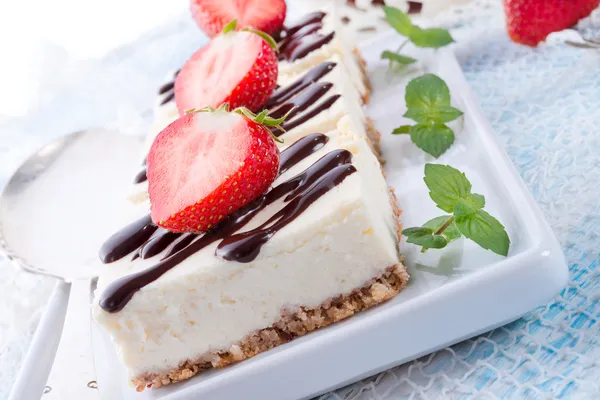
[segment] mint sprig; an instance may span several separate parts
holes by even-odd
[[[447,149],[451,147],[455,140],[454,132],[445,124],[462,116],[463,112],[451,106],[451,97],[449,88],[443,80],[434,74],[427,74],[410,81],[406,89],[405,99],[407,110],[403,117],[413,120],[418,123],[412,126],[404,125],[394,130],[392,134],[409,134],[413,142],[424,151],[438,159]]]
[[[407,38],[407,39],[396,52],[389,51],[384,51],[381,56],[382,59],[386,59],[390,61],[390,65],[395,62],[401,65],[407,65],[415,63],[416,59],[406,56],[400,54],[401,49],[409,42],[413,43],[415,46],[423,48],[432,48],[436,49],[450,44],[455,41],[447,30],[440,28],[422,28],[413,24],[409,16],[398,8],[387,6],[383,6],[386,18],[389,24],[401,35]]]
[[[499,221],[484,210],[485,204],[485,196],[471,192],[471,184],[465,174],[454,168],[446,165],[432,164],[426,164],[424,181],[428,188],[430,197],[440,209],[451,214],[437,217],[427,222],[421,227],[408,228],[403,230],[402,234],[407,237],[407,242],[421,246],[423,253],[429,249],[440,249],[445,247],[451,242],[463,236],[473,241],[486,250],[490,250],[500,255],[507,256],[510,245],[510,239],[504,227]]]

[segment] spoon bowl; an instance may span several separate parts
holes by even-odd
[[[69,281],[93,277],[100,264],[97,253],[102,241],[115,231],[123,220],[119,215],[126,191],[136,167],[136,158],[131,156],[141,146],[138,139],[113,132],[97,129],[77,132],[58,139],[41,148],[26,160],[8,182],[0,198],[0,245],[8,258],[27,271]]]
[[[21,165],[8,182],[0,197],[0,251],[17,266],[28,272],[57,278],[58,282],[48,302],[11,393],[9,400],[32,399],[42,396],[46,400],[73,398],[93,399],[99,396],[95,386],[90,384],[95,378],[91,348],[89,304],[93,288],[93,279],[101,265],[97,253],[103,241],[113,233],[126,218],[127,210],[124,199],[138,165],[136,158],[131,156],[141,150],[141,142],[138,138],[100,129],[93,129],[73,133],[55,140],[38,150]],[[74,377],[72,371],[78,371]]]

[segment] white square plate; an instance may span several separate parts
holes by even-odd
[[[400,43],[399,35],[390,33],[360,45],[368,64],[374,91],[368,112],[383,135],[382,141],[388,180],[395,189],[403,215],[404,226],[416,226],[441,213],[430,199],[423,180],[424,164],[430,162],[449,164],[465,172],[472,183],[474,192],[483,194],[487,200],[486,208],[506,226],[512,242],[509,256],[505,259],[462,239],[442,251],[430,251],[422,256],[415,246],[403,244],[402,250],[412,278],[409,286],[394,299],[383,305],[330,327],[315,332],[233,366],[204,373],[186,382],[138,393],[129,385],[110,341],[95,324],[92,329],[93,344],[99,390],[103,399],[275,399],[279,400],[309,398],[371,375],[509,322],[547,301],[567,284],[567,266],[558,242],[493,133],[469,88],[458,63],[450,50],[436,52],[412,50],[413,55],[422,61],[416,66],[404,71],[387,71],[387,63],[378,58],[383,50],[396,48]],[[454,125],[457,139],[453,147],[436,161],[415,147],[406,135],[395,136],[390,134],[393,128],[406,123],[401,116],[404,112],[404,88],[409,80],[427,71],[439,75],[450,85],[454,105],[465,112],[464,118]]]

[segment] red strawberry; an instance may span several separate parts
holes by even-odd
[[[286,5],[285,0],[191,0],[191,12],[194,19],[198,25],[209,37],[213,37],[219,34],[227,23],[234,19],[238,20],[240,28],[251,27],[265,32],[271,35],[275,34],[282,28],[286,15]]]
[[[204,232],[233,212],[255,199],[268,189],[277,176],[279,165],[279,152],[268,128],[238,113],[221,109],[216,111],[190,113],[172,123],[158,135],[152,146],[147,159],[147,171],[152,220],[160,226],[175,232]]]
[[[581,19],[588,16],[600,4],[600,0],[504,0],[504,5],[507,22],[507,30],[511,39],[515,42],[531,46],[535,46],[545,39],[551,33],[566,29],[574,25]]]
[[[277,55],[271,45],[260,36],[250,31],[237,32],[231,31],[216,37],[207,45],[195,53],[183,66],[175,81],[175,96],[176,104],[181,115],[187,110],[194,108],[198,109],[208,106],[216,108],[225,103],[229,103],[232,109],[243,106],[256,111],[268,100],[276,86],[278,71]]]

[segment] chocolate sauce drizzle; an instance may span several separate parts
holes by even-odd
[[[335,32],[333,31],[326,35],[322,34],[323,22],[326,13],[322,12],[315,12],[307,15],[293,25],[283,29],[282,35],[283,37],[279,43],[279,61],[285,60],[293,62],[306,56],[317,49],[330,42],[335,37]]]
[[[147,181],[147,170],[148,169],[144,168],[138,172],[135,177],[133,183],[136,184],[138,184]]]
[[[181,70],[176,70],[173,76],[173,80],[166,83],[161,86],[158,91],[159,96],[163,97],[160,103],[161,106],[166,104],[174,100],[175,94],[174,90],[175,80],[174,80],[177,76]]]
[[[156,280],[171,269],[192,255],[215,242],[222,241],[217,248],[216,255],[228,260],[246,263],[255,259],[263,245],[279,230],[294,220],[315,201],[356,171],[351,163],[352,155],[346,150],[339,149],[328,153],[304,171],[288,180],[274,187],[256,200],[234,213],[202,235],[173,233],[160,228],[153,224],[150,217],[146,216],[131,224],[115,234],[101,247],[100,258],[105,263],[113,262],[134,252],[133,258],[150,258],[166,250],[165,256],[155,265],[137,273],[125,276],[111,283],[101,295],[100,306],[105,310],[112,313],[122,310],[137,290]],[[328,136],[321,134],[312,134],[301,139],[283,151],[280,157],[280,171],[283,173],[325,145],[328,140]],[[270,218],[268,222],[253,230],[239,234],[234,234],[241,229],[259,212],[284,196],[285,206]]]
[[[287,86],[277,88],[262,109],[266,109],[270,110],[270,115],[275,118],[281,117],[291,110],[296,108],[280,126],[284,129],[272,128],[273,135],[280,136],[286,132],[304,123],[330,108],[338,99],[341,95],[335,94],[330,96],[326,96],[334,85],[328,82],[319,82],[319,80],[331,72],[338,64],[331,62],[323,62],[312,69],[294,82]],[[137,184],[138,177],[135,180]]]
[[[341,95],[335,94],[325,97],[334,85],[328,82],[319,82],[319,80],[325,76],[338,64],[330,62],[324,62],[313,68],[299,79],[287,86],[277,89],[263,108],[270,110],[270,117],[279,118],[291,111],[286,120],[280,126],[284,129],[274,128],[270,129],[275,136],[281,136],[287,131],[292,129],[306,122],[332,106],[338,99]]]
[[[408,13],[411,14],[420,12],[422,7],[422,3],[418,1],[408,1],[409,6],[409,10]],[[356,4],[356,0],[347,0],[348,5],[361,11],[366,11],[366,10],[359,8]],[[385,0],[372,0],[371,3],[374,6],[382,6],[386,5]]]
[[[153,224],[149,214],[132,223],[110,237],[102,246],[100,250],[100,258],[103,263],[111,263],[120,259],[131,253],[144,244],[154,233],[159,228]]]
[[[266,222],[256,229],[224,238],[217,248],[216,255],[230,261],[245,263],[253,261],[258,255],[262,247],[274,234],[294,220],[313,203],[324,194],[340,183],[348,176],[357,171],[351,163],[351,153],[346,150],[338,150],[330,153],[303,173],[295,178],[299,183],[294,191],[286,197],[286,201],[293,198],[286,206],[274,215]]]

